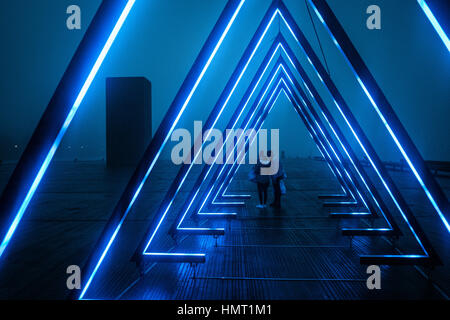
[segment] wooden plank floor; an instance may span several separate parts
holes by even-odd
[[[349,239],[341,236],[339,228],[343,226],[364,226],[364,221],[335,220],[328,217],[330,209],[324,209],[317,195],[338,192],[338,186],[325,163],[309,159],[285,160],[288,193],[283,199],[283,209],[256,209],[255,186],[247,181],[247,168],[243,165],[230,189],[234,192],[250,193],[253,197],[234,221],[203,221],[205,226],[226,227],[226,235],[218,240],[217,247],[214,239],[208,236],[184,237],[177,244],[164,232],[157,246],[176,252],[200,252],[208,254],[206,263],[197,267],[195,280],[193,268],[187,264],[148,264],[144,276],[140,277],[130,258],[145,232],[178,168],[162,164],[156,167],[135,206],[125,223],[99,273],[89,291],[86,298],[117,299],[386,299],[445,299],[450,292],[449,262],[449,238],[409,173],[393,174],[423,227],[444,261],[444,265],[433,270],[433,284],[427,281],[419,270],[411,266],[382,267],[382,291],[369,291],[366,286],[366,267],[359,264],[359,254],[396,254],[395,249],[383,238],[357,237],[350,248]],[[54,163],[17,232],[4,260],[0,264],[0,299],[65,299],[68,293],[66,286],[66,267],[75,263],[82,266],[112,211],[131,173],[128,169],[113,171],[105,169],[102,162]],[[418,249],[404,223],[400,223],[405,234],[397,245],[404,253],[419,253]],[[172,222],[192,184],[195,174],[188,179],[167,219]],[[0,191],[14,166],[3,163],[0,167]],[[440,180],[445,192],[449,193],[450,185],[448,180]],[[383,220],[377,219],[376,225],[383,226]],[[396,220],[400,221],[401,217],[395,213]]]

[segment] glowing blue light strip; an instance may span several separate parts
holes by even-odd
[[[258,49],[268,30],[273,20],[277,16],[274,14],[271,19],[267,27],[266,27],[251,54],[240,73],[238,78],[229,93],[227,98],[222,106],[211,127],[214,127],[228,103],[244,74]],[[190,164],[187,171],[178,187],[172,199],[166,209],[161,219],[157,225],[150,238],[150,239],[145,247],[144,252],[146,252],[158,230],[166,216],[173,202],[175,197],[182,186],[186,178],[193,167],[193,165],[200,154],[200,150],[197,150],[197,152],[194,156],[194,160]],[[211,132],[210,130],[205,140],[207,141]],[[188,206],[190,207],[193,202],[191,199],[191,204]],[[195,195],[195,197],[198,193],[198,190]],[[183,218],[181,221],[184,219],[184,215]]]
[[[419,238],[414,230],[410,224],[406,216],[399,205],[394,196],[386,184],[383,178],[375,165],[357,136],[356,135],[351,125],[346,120],[353,133],[357,139],[363,149],[370,160],[370,161],[391,197],[394,201],[402,216],[408,225],[413,234],[423,250],[427,254],[428,254]],[[324,82],[322,78],[314,65],[308,56],[298,40],[295,34],[279,10],[277,9],[286,25],[294,37],[301,48],[302,48],[308,59],[308,60],[313,67],[322,83]],[[319,19],[323,22],[322,18],[319,13]],[[367,89],[364,87],[366,94],[368,94]],[[368,95],[372,102],[373,100],[370,95]],[[336,100],[335,104],[339,107]],[[337,45],[337,42],[334,38],[334,41]],[[339,109],[341,113],[343,112]],[[388,223],[390,221],[386,220]]]
[[[246,131],[251,120],[255,114],[258,108],[262,102],[264,97],[269,89],[272,83],[275,79],[277,75],[282,67],[282,65],[280,64],[267,87],[266,87],[263,95],[259,101],[256,108],[253,111],[243,130],[243,131],[239,137],[234,149],[239,145],[239,143],[244,135],[245,130]],[[202,204],[200,208],[200,213],[205,204],[214,188],[210,188],[210,189]],[[222,166],[221,170],[217,178],[221,177],[222,172],[225,170],[225,166]],[[226,164],[231,158],[232,154],[229,154],[227,159],[226,160]],[[212,170],[212,166],[208,169],[208,173]],[[217,196],[217,192],[214,198],[213,202],[214,202]],[[278,48],[282,48],[281,44],[276,47]],[[245,204],[244,202],[240,202],[239,204]],[[266,68],[270,65],[268,64]],[[206,213],[201,213],[204,214]]]
[[[198,188],[194,196],[191,200],[188,206],[178,224],[177,228],[180,228],[180,226],[184,220],[186,215],[193,203],[196,197],[199,192],[200,188]],[[273,95],[276,93],[280,83],[278,83],[276,87],[273,91],[268,100],[268,104],[273,99]],[[270,85],[268,85],[264,93],[259,101],[258,106],[259,106],[266,95],[267,91],[270,87]],[[271,80],[270,83],[271,84],[275,78],[278,72],[280,67],[278,67]],[[221,213],[203,213],[201,214],[210,215],[221,215]],[[205,180],[210,171],[209,169],[207,173],[205,176],[204,180]],[[254,114],[256,112],[257,108],[253,111],[251,118]],[[252,96],[250,96],[246,104],[247,104],[251,97]],[[253,88],[252,94],[253,94],[255,90]],[[255,89],[257,86],[256,84]],[[221,151],[219,152],[222,152],[222,148]],[[264,69],[267,70],[267,68]]]
[[[367,183],[362,174],[356,165],[353,159],[349,153],[347,149],[339,137],[339,136],[325,113],[322,110],[322,115],[328,124],[337,140],[351,162],[361,180],[374,201],[376,205],[382,214],[384,219],[392,230],[392,225],[386,215],[384,211],[381,207],[379,203],[373,195]],[[297,42],[302,49],[307,58],[307,59],[315,71],[322,83],[325,84],[322,78],[306,52],[301,45],[299,41],[295,38]],[[342,112],[339,106],[331,93],[328,89],[328,87],[326,87],[332,98],[334,102],[340,111],[346,122],[354,134],[357,140],[360,141],[349,122],[347,120],[345,116]],[[303,84],[312,98],[316,100],[314,96],[302,77],[300,77]],[[281,15],[285,23],[288,27],[294,37],[295,35],[290,27],[287,22],[282,15]],[[296,69],[295,65],[292,60],[286,52],[290,62],[295,69]],[[363,145],[360,143],[363,150],[366,151]],[[370,156],[365,152],[368,158],[370,159]],[[303,101],[304,105],[306,103]]]
[[[277,95],[277,99],[274,100],[274,102],[270,108],[268,113],[263,112],[255,125],[257,127],[258,127],[257,131],[258,133],[260,129],[265,120],[272,110],[276,101],[279,97]],[[293,105],[296,105],[291,98],[292,94],[289,89],[289,86],[288,86],[283,78],[282,77],[279,83],[285,84],[284,85],[284,86],[280,92],[280,93],[283,92]],[[253,144],[256,137],[256,134],[249,143],[249,146]],[[311,129],[317,137],[317,134],[313,127],[312,127],[310,123],[309,125]],[[292,81],[284,69],[285,72],[283,74],[289,78]],[[240,164],[238,164],[235,160],[234,165],[240,166]],[[323,146],[322,142],[319,139],[319,143]],[[287,89],[290,94],[289,96],[286,91]],[[240,153],[244,152],[246,151],[240,151],[242,152]],[[246,148],[243,149],[246,150]]]
[[[411,225],[406,215],[397,200],[393,193],[388,186],[383,177],[364,146],[351,125],[343,112],[338,104],[335,100],[333,95],[326,84],[325,86],[332,97],[341,114],[344,118],[347,124],[360,145],[383,184],[385,188],[388,192],[402,216],[405,221],[424,252],[428,255],[428,252],[423,245],[422,242]],[[306,56],[308,56],[307,53],[299,41],[292,29],[287,22],[283,16],[281,15],[285,23],[298,44]],[[323,81],[316,67],[308,57],[308,60],[313,68],[315,72],[320,78]],[[314,7],[317,14],[320,20],[324,23],[324,21],[320,14],[315,7]],[[366,89],[365,91],[368,95],[373,102],[373,100]],[[333,40],[338,47],[339,45],[335,39]],[[332,33],[328,30],[330,34]],[[335,36],[331,35],[333,38]],[[365,89],[365,86],[362,87]]]
[[[270,81],[268,86],[266,87],[264,92],[258,102],[257,107],[253,111],[249,120],[250,121],[253,117],[256,111],[259,106],[263,101],[271,85],[275,79],[277,75],[280,70],[280,66],[278,66],[276,71],[272,77]],[[268,67],[274,56],[273,54],[270,60],[255,87],[246,102],[243,109],[245,109],[247,105],[254,93],[257,87]],[[185,211],[178,225],[179,226],[181,225],[186,216],[186,215],[195,199],[200,189],[199,187],[197,192],[191,201],[189,207]],[[200,212],[211,193],[212,189],[210,189],[207,195],[200,208]],[[205,176],[204,181],[208,176],[211,171],[212,166],[210,166]],[[239,137],[237,145],[239,143],[243,134],[247,127],[247,125],[243,130],[242,134]],[[223,149],[221,147],[218,156],[222,155]],[[220,214],[218,213],[200,213],[205,215],[212,214]],[[279,45],[274,52],[274,55],[278,51]],[[233,129],[236,124],[238,120],[238,118],[233,125]],[[273,95],[276,90],[274,90],[272,94]],[[228,162],[231,155],[227,159]],[[270,96],[269,100],[273,98]],[[215,162],[218,157],[213,161]],[[229,135],[226,141],[228,141]],[[223,165],[222,169],[225,167]],[[278,82],[277,88],[279,84]]]
[[[268,67],[273,59],[275,55],[278,50],[278,46],[274,51],[271,57],[267,66],[261,76],[258,80],[250,96],[246,102],[240,113],[237,118],[233,126],[235,125],[241,116],[256,89]],[[177,229],[181,229],[180,227],[184,219],[186,214],[192,205],[197,195],[198,195],[199,189],[198,189],[191,200],[179,223],[178,224]],[[178,189],[174,195],[174,198],[184,182],[192,167],[192,164],[195,163],[195,159],[190,165],[190,166],[178,188]],[[221,109],[222,111],[226,106],[231,96],[238,84],[234,84],[232,92],[229,95]],[[154,231],[151,237],[145,248],[144,253],[147,250],[156,233]],[[247,68],[256,51],[255,49],[247,62],[245,68]],[[214,125],[219,118],[222,112],[221,111],[214,122]],[[237,82],[242,78],[244,72],[241,73]],[[262,37],[258,42],[258,47],[261,42]],[[266,28],[263,35],[265,35],[268,29]],[[167,208],[165,214],[167,213],[169,208]],[[206,179],[207,175],[203,178]],[[274,19],[272,18],[271,22]],[[174,201],[172,200],[171,204]]]
[[[438,214],[447,229],[448,232],[450,232],[450,225],[446,219],[443,213],[437,204],[433,196],[429,191],[413,164],[408,155],[399,141],[396,136],[394,132],[376,103],[372,96],[349,60],[347,56],[339,44],[318,10],[313,3],[309,0],[310,3],[319,19],[322,23],[332,39],[336,46],[342,54],[355,76],[357,80],[360,85],[374,108],[394,141],[410,168]],[[290,31],[294,34],[292,30]]]
[[[271,23],[276,15],[279,15],[280,17],[288,28],[293,36],[297,43],[301,46],[301,45],[297,38],[295,34],[292,30],[289,24],[288,24],[280,10],[277,8],[275,11],[270,23]],[[219,193],[216,193],[213,202],[215,201],[218,195],[222,189],[223,187],[223,182],[219,190]],[[292,59],[290,57],[286,52],[282,46],[283,50],[291,63],[293,65]],[[358,194],[366,207],[368,207],[366,203],[359,192],[358,193]],[[309,57],[305,52],[307,58],[310,63],[312,64],[312,62]],[[351,190],[348,191],[351,193],[352,198],[356,199]],[[310,94],[312,95],[307,85],[306,84],[305,85]],[[323,81],[322,79],[319,74],[319,78]],[[227,187],[230,186],[228,182]],[[208,198],[204,199],[207,200],[207,199]]]
[[[185,257],[203,257],[206,255],[202,254],[191,254],[175,253],[171,253],[170,256]],[[170,254],[164,253],[143,253],[143,255],[150,256],[167,256]]]
[[[115,39],[127,17],[135,2],[135,0],[129,0],[118,20],[109,37],[86,80],[73,105],[51,148],[44,161],[28,192],[0,246],[0,257],[2,256],[23,216],[42,179],[58,148],[62,139],[74,117],[96,75],[111,47]]]
[[[236,163],[238,162],[235,159],[233,166],[228,172],[224,181],[221,186],[221,189],[227,180],[231,172],[236,172],[240,166],[241,165]],[[293,80],[291,78],[288,74],[283,65],[281,65],[284,72],[284,74],[290,81],[293,86],[294,86]],[[335,155],[339,162],[342,163],[339,157],[336,152],[330,144],[330,147]],[[295,69],[295,67],[291,59],[286,51],[282,45],[283,50],[285,54],[289,59],[294,67]],[[324,138],[327,142],[327,139],[324,133],[317,122],[316,120],[316,124],[319,128],[322,134],[325,138]],[[344,167],[345,174],[346,172],[346,174],[354,185],[353,181],[348,173]],[[327,150],[326,149],[320,140],[319,141],[320,145],[321,144],[325,151],[328,155],[330,157]],[[365,204],[364,200],[358,190],[358,193],[364,203]],[[235,166],[237,166],[237,170],[233,170]],[[340,172],[338,170],[338,172],[341,176],[343,178]],[[305,86],[307,84],[303,82]],[[228,184],[228,186],[231,181],[231,179]],[[313,128],[311,129],[315,132]],[[357,190],[356,185],[355,188]],[[287,90],[289,90],[288,87]],[[242,150],[241,153],[243,152]],[[222,170],[223,171],[224,167]],[[219,191],[220,193],[220,188]]]
[[[328,143],[333,153],[338,161],[342,166],[346,175],[355,188],[357,192],[359,197],[363,203],[366,208],[368,208],[367,204],[362,195],[359,191],[354,182],[351,176],[345,168],[339,156],[331,144],[332,143]],[[327,118],[325,117],[329,125],[333,131],[336,137],[340,143],[342,148],[346,151],[347,156],[355,167],[357,169],[353,161],[337,134],[333,127]],[[313,99],[317,103],[316,99],[309,89],[306,83],[303,78],[299,74],[299,78],[300,78],[304,86],[308,91]],[[329,141],[328,140],[325,133],[322,128],[319,124],[317,120],[314,120],[315,124],[316,124],[325,140],[325,141]],[[285,69],[287,78],[288,78],[293,88],[295,88],[294,82],[289,75]],[[285,52],[286,56],[288,56],[294,69],[296,68],[290,57],[286,51]],[[304,105],[307,105],[305,101],[300,97]],[[327,150],[325,148],[325,152],[331,157]],[[287,89],[291,94],[293,96],[288,87]],[[311,123],[311,128],[315,131],[314,129]],[[355,200],[356,200],[352,193],[351,194]],[[317,132],[315,136],[318,136]],[[357,170],[358,174],[360,172]],[[351,192],[351,190],[348,191]]]
[[[267,32],[271,23],[276,15],[273,15],[270,23],[268,27],[267,26],[262,35],[250,56],[233,87],[215,119],[213,125],[210,127],[214,127],[227,105],[230,99],[238,85],[244,74],[255,54]],[[176,195],[183,185],[186,178],[193,167],[193,165],[200,154],[200,150],[199,149],[194,157],[194,161],[191,162],[187,171],[177,189],[173,198],[167,207],[162,217],[154,231],[151,236],[144,250],[146,252],[152,241],[168,212],[173,202]],[[205,139],[207,142],[209,135]],[[211,132],[208,133],[211,134]]]
[[[218,195],[222,189],[232,171],[236,163],[236,160],[232,168],[229,170],[224,181],[222,183],[219,189],[214,198],[213,203],[216,204],[220,204],[216,202],[215,201]],[[295,68],[295,66],[291,58],[282,45],[280,44],[283,51],[294,68]],[[344,167],[345,172],[347,176],[355,187],[356,191],[357,189],[349,174],[348,173]],[[367,205],[362,196],[360,192],[358,190],[358,194],[364,205],[367,207]],[[338,155],[337,155],[335,150],[331,147],[333,152],[336,156],[339,162],[342,164],[342,163]],[[308,90],[312,97],[314,98],[314,97],[306,84],[302,79],[303,82],[305,86]],[[286,71],[283,66],[283,69],[284,72],[291,82],[292,83],[293,83]],[[209,196],[209,192],[202,206],[203,207]],[[349,190],[349,191],[354,200],[355,198],[351,190]],[[227,184],[227,188],[231,184],[231,179]],[[223,167],[220,173],[220,175],[225,168],[226,167]],[[343,178],[339,171],[338,172],[342,179]],[[281,16],[281,14],[277,9],[276,12],[278,12]],[[214,189],[213,187],[210,192]]]
[[[446,47],[449,52],[450,50],[450,41],[448,37],[437,20],[433,13],[430,9],[425,0],[417,0],[417,1],[429,20],[440,37]]]
[[[102,254],[79,297],[82,300],[105,257],[116,237],[124,221],[146,182],[154,166],[169,138],[174,129],[196,90],[201,80],[202,80],[212,61],[216,55],[223,42],[241,9],[246,0],[241,0],[239,4],[227,25],[219,40],[215,46],[211,54],[197,80],[191,90],[179,113],[173,123],[166,137],[157,154],[150,165],[143,180],[137,189],[126,211],[104,250]],[[132,0],[133,4],[136,0]]]

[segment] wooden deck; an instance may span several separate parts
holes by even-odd
[[[283,199],[283,209],[256,209],[256,187],[247,180],[247,168],[243,165],[230,189],[235,192],[249,193],[253,195],[237,218],[231,221],[204,221],[205,226],[226,227],[226,233],[215,246],[215,239],[210,236],[185,236],[175,243],[164,231],[158,245],[174,252],[199,252],[207,254],[206,263],[198,266],[194,277],[194,269],[188,264],[160,263],[147,265],[145,275],[141,277],[130,259],[142,237],[177,169],[161,164],[156,167],[134,208],[125,223],[86,297],[98,299],[377,299],[447,299],[450,293],[450,238],[414,180],[406,171],[392,173],[422,226],[445,264],[432,271],[432,282],[425,280],[424,270],[411,266],[382,266],[382,290],[369,291],[366,286],[366,267],[359,264],[359,256],[363,254],[397,254],[396,250],[387,239],[380,237],[356,237],[352,242],[341,234],[340,227],[347,226],[364,227],[364,220],[329,219],[330,208],[324,208],[317,195],[338,193],[338,186],[324,162],[308,159],[285,160],[284,165],[288,173],[287,186],[288,193]],[[66,287],[66,267],[73,264],[82,266],[99,236],[131,174],[131,170],[126,169],[115,171],[107,170],[102,162],[53,163],[0,265],[0,299],[65,299],[69,293]],[[397,247],[401,252],[413,254],[420,252],[405,224],[393,209],[394,215],[405,235],[399,241]],[[172,220],[192,184],[192,174],[174,205],[174,209],[167,219]],[[0,167],[0,191],[4,187],[13,165],[4,163]],[[448,196],[450,191],[450,179],[439,180]],[[383,226],[383,220],[377,219],[376,226]]]

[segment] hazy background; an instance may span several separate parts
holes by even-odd
[[[449,126],[450,112],[450,87],[449,83],[450,61],[448,52],[415,0],[327,0],[346,30],[426,160],[450,160]],[[64,139],[56,156],[56,160],[83,159],[101,159],[105,157],[105,78],[112,76],[145,76],[153,83],[153,131],[155,131],[168,108],[225,5],[226,0],[138,0],[117,38]],[[28,141],[101,0],[17,0],[4,3],[0,12],[0,34],[2,41],[0,56],[1,79],[0,84],[0,161],[16,161]],[[193,128],[192,120],[205,120],[270,4],[271,0],[247,0],[221,49],[200,85],[188,109],[188,114],[182,118],[178,127]],[[314,15],[313,16],[332,77],[384,160],[400,160],[400,155],[341,56]],[[280,97],[265,126],[269,128],[280,128],[281,148],[290,157],[314,156],[318,153],[305,129],[286,98]],[[286,4],[318,54],[323,59],[304,0],[285,0]],[[278,30],[278,24],[274,24],[230,104],[231,109],[237,105]],[[66,28],[66,8],[73,4],[80,5],[82,12],[82,31],[71,31]],[[380,5],[382,12],[382,30],[367,30],[365,9],[372,4]],[[289,40],[305,68],[308,67],[300,50]],[[326,101],[331,102],[323,88],[318,88]],[[289,34],[283,26],[282,33],[289,39]]]

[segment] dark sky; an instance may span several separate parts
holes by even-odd
[[[449,126],[450,112],[450,55],[415,0],[328,0],[330,4],[424,157],[428,160],[450,160]],[[112,76],[145,76],[153,83],[153,131],[158,126],[225,4],[224,0],[138,0],[116,40],[64,139],[55,159],[102,159],[105,153],[105,78]],[[30,137],[101,0],[45,0],[39,1],[17,0],[4,3],[0,12],[0,33],[3,44],[0,53],[1,86],[0,127],[0,160],[16,160]],[[181,120],[179,126],[192,130],[194,120],[204,120],[214,105],[261,19],[270,4],[270,0],[247,0],[222,47],[189,105],[188,112]],[[314,15],[318,32],[333,79],[384,160],[399,160],[400,154],[336,48]],[[317,155],[317,151],[286,98],[280,98],[265,127],[281,129],[281,144],[289,156],[304,156]],[[231,109],[237,104],[278,30],[278,24],[274,24],[230,103],[227,115],[231,116]],[[318,54],[322,58],[314,31],[303,0],[285,0],[286,4]],[[72,4],[80,5],[82,12],[82,31],[68,31],[65,25],[66,7]],[[382,12],[382,30],[367,30],[365,9],[372,4],[380,5]],[[324,99],[333,111],[329,97],[310,72]],[[304,67],[311,71],[300,50],[295,49]],[[283,26],[282,33],[289,39],[289,34]],[[344,129],[343,123],[336,112],[334,114]]]

